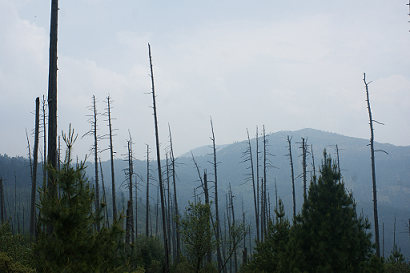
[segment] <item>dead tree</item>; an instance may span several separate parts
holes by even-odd
[[[38,96],[36,99],[35,126],[35,141],[33,155],[32,181],[31,201],[30,214],[30,236],[34,237],[35,225],[36,220],[35,217],[35,211],[36,205],[35,207],[36,193],[37,171],[38,159],[38,155],[39,133],[39,113],[40,101]]]
[[[169,129],[170,149],[171,164],[172,170],[172,174],[174,190],[174,208],[175,206],[174,216],[178,219],[179,215],[177,199],[176,175],[175,166],[175,159],[173,150],[171,130],[169,123],[168,125]],[[176,262],[179,263],[180,259],[180,241],[179,222],[175,220],[176,238]]]
[[[51,3],[50,37],[49,60],[49,73],[48,96],[48,107],[49,111],[48,118],[48,154],[47,163],[55,170],[57,167],[57,69],[58,71],[57,62],[57,45],[58,23],[58,0],[52,0]],[[56,196],[56,178],[53,172],[48,172],[48,193],[52,196]],[[47,230],[50,235],[53,231],[53,228],[50,224]]]
[[[306,139],[302,137],[302,140],[300,148],[302,149],[302,155],[301,153],[302,159],[302,168],[303,190],[303,194],[304,202],[306,202],[307,196],[307,169],[306,171],[307,166],[306,159],[308,151],[307,150],[307,141]]]
[[[99,157],[99,162],[101,177],[102,186],[103,194],[103,199],[102,199],[105,204],[107,203],[106,199],[106,195],[104,181],[103,170],[101,162],[101,160]],[[105,217],[103,218],[105,223],[103,224],[107,227],[109,227],[108,209],[108,206],[105,206]]]
[[[248,129],[247,130],[248,144],[248,148],[243,152],[242,157],[244,158],[242,162],[245,162],[250,161],[250,166],[246,168],[251,170],[251,172],[249,178],[248,176],[246,181],[247,181],[251,180],[252,182],[254,198],[255,218],[256,221],[257,241],[260,241],[259,234],[259,215],[257,201],[258,203],[257,195],[257,191],[256,187],[254,174],[253,157],[251,144]]]
[[[129,221],[129,225],[127,227],[127,233],[130,233],[130,237],[131,241],[127,243],[134,243],[134,237],[133,216],[133,197],[132,193],[133,187],[133,164],[132,145],[132,141],[131,134],[129,134],[130,139],[127,141],[128,155],[128,167],[126,170],[126,175],[128,179],[129,199],[128,204],[127,217]]]
[[[259,243],[260,237],[260,227],[261,229],[260,222],[260,196],[259,177],[260,179],[259,172],[259,153],[260,155],[259,148],[259,140],[258,125],[256,128],[256,186],[257,206],[257,216],[256,216],[254,217],[258,219],[257,224],[257,238]]]
[[[147,143],[147,151],[146,155],[147,159],[147,178],[146,199],[146,228],[145,233],[146,231],[146,237],[149,237],[149,189],[150,173],[149,156],[149,146]]]
[[[86,133],[83,136],[83,137],[87,135],[92,135],[94,139],[94,143],[91,148],[90,151],[94,153],[94,163],[95,175],[94,179],[95,183],[95,192],[96,196],[95,205],[95,210],[98,215],[100,208],[99,191],[99,187],[98,164],[98,152],[99,154],[98,145],[98,141],[99,141],[101,137],[97,134],[98,129],[97,128],[97,117],[99,114],[97,111],[96,104],[96,100],[94,95],[93,94],[92,101],[92,105],[88,107],[87,108],[92,111],[92,113],[89,118],[88,121],[91,125],[91,129]],[[100,224],[98,220],[96,223],[96,228],[99,233],[100,230]]]
[[[313,144],[310,145],[311,149],[312,162],[313,174],[313,181],[317,182],[316,181],[316,173],[315,164],[314,157],[313,148]]]
[[[46,169],[47,161],[46,157],[47,153],[47,122],[46,124],[47,117],[46,110],[47,106],[46,101],[44,96],[43,94],[42,103],[42,122],[43,138],[43,142],[44,146],[43,151],[43,164],[42,168],[43,172],[43,182],[45,182],[47,181],[46,176],[47,178],[47,173]]]
[[[291,171],[292,187],[293,205],[293,218],[295,221],[296,213],[296,203],[295,186],[295,182],[293,164],[292,154],[291,145],[291,139],[293,138],[289,138],[289,134],[287,137],[289,153],[287,155],[289,156]]]
[[[371,134],[370,138],[371,160],[372,177],[373,195],[374,220],[375,235],[376,253],[377,257],[380,257],[379,232],[378,221],[377,200],[376,181],[375,167],[374,146],[374,138],[373,121],[370,104],[368,86],[371,82],[366,82],[365,73],[364,74],[363,81],[364,81],[366,92],[366,99],[369,118],[370,132]]]
[[[215,195],[215,208],[216,228],[216,241],[218,242],[217,247],[217,252],[218,270],[221,270],[222,266],[222,258],[221,253],[220,244],[219,244],[221,236],[220,235],[220,225],[218,201],[218,194],[217,173],[217,168],[216,149],[215,138],[212,120],[212,117],[210,120],[212,135],[211,139],[213,144],[212,146],[213,150],[213,161],[212,163],[214,171],[214,175]]]
[[[114,221],[117,217],[116,199],[115,188],[116,188],[115,184],[114,163],[114,152],[112,139],[113,135],[112,121],[111,114],[111,110],[112,106],[111,105],[110,96],[108,96],[107,99],[107,111],[108,119],[109,133],[110,147],[109,145],[110,153],[111,170],[112,190],[112,196],[113,216]]]
[[[153,99],[154,121],[155,128],[156,144],[157,155],[158,173],[158,177],[160,190],[161,208],[162,217],[163,233],[164,246],[165,260],[165,266],[164,270],[166,273],[169,272],[169,255],[168,257],[169,251],[167,233],[165,217],[165,207],[162,176],[161,170],[160,151],[160,147],[158,127],[156,107],[154,80],[153,68],[152,61],[150,44],[148,44],[149,51],[150,69],[151,75],[152,95]]]

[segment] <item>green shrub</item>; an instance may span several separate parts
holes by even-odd
[[[35,270],[25,266],[16,261],[15,263],[12,258],[6,255],[6,253],[2,252],[0,252],[0,272],[15,273],[29,273],[36,272]]]

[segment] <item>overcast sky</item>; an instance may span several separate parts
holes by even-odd
[[[114,138],[114,147],[118,158],[124,158],[129,129],[133,139],[134,157],[143,160],[147,143],[153,148],[155,144],[152,104],[151,88],[147,43],[151,44],[153,59],[161,142],[163,150],[168,144],[168,122],[171,126],[175,153],[179,155],[199,146],[211,144],[210,115],[213,120],[217,144],[227,144],[246,139],[246,127],[254,135],[256,126],[265,125],[267,132],[313,128],[359,138],[370,138],[363,72],[370,83],[370,99],[374,119],[386,125],[375,125],[375,141],[410,146],[410,29],[407,0],[277,1],[211,1],[60,0],[58,39],[58,132],[67,132],[70,123],[80,137],[92,127],[87,121],[93,94],[97,99],[97,110],[104,113],[108,94],[114,100],[112,112],[114,128],[118,129]],[[0,154],[27,155],[25,131],[32,132],[34,125],[35,98],[47,95],[50,6],[51,1],[37,0],[0,0]],[[94,140],[90,135],[77,140],[74,153],[83,158]],[[106,118],[100,115],[98,122],[100,135],[108,133]],[[101,149],[108,147],[108,140],[100,142]],[[101,154],[102,159],[109,159],[107,150]]]

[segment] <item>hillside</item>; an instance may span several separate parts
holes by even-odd
[[[349,137],[327,132],[311,129],[304,129],[297,131],[281,131],[267,135],[268,150],[270,163],[275,168],[270,168],[267,173],[269,195],[273,213],[276,193],[284,202],[286,212],[289,218],[292,212],[291,179],[286,137],[292,137],[292,148],[295,176],[301,175],[302,171],[300,142],[302,137],[306,138],[308,146],[312,144],[317,171],[325,148],[336,160],[335,147],[338,144],[340,164],[345,185],[348,190],[352,191],[357,203],[358,210],[368,216],[372,224],[372,197],[370,155],[370,149],[367,145],[368,140]],[[410,146],[400,147],[389,144],[376,143],[375,147],[388,153],[376,153],[376,165],[380,231],[382,239],[383,223],[385,228],[385,251],[387,256],[393,245],[393,226],[395,214],[397,219],[396,241],[408,259],[410,252],[410,245],[407,222],[410,217]],[[249,163],[243,163],[242,153],[247,149],[247,142],[243,141],[228,145],[220,145],[217,150],[218,170],[218,187],[222,211],[224,208],[225,194],[230,183],[236,200],[235,204],[238,215],[242,215],[242,202],[245,209],[247,221],[252,222],[254,209],[253,204],[253,192],[251,184],[245,181],[248,172]],[[187,205],[187,201],[193,199],[194,191],[202,199],[198,173],[194,166],[190,153],[177,157],[177,186],[179,207],[183,208]],[[0,161],[0,173],[6,180],[7,191],[11,193],[14,186],[14,176],[13,167],[9,164],[13,159],[18,169],[16,169],[18,185],[29,185],[29,174],[27,162],[23,164],[21,158],[15,159],[7,158],[3,156]],[[202,174],[207,169],[209,180],[213,180],[211,149],[208,145],[192,150]],[[146,176],[146,161],[134,160],[134,172],[138,174],[139,194],[138,198],[145,202]],[[128,168],[125,161],[117,159],[115,163],[116,184],[117,190],[126,190],[125,185],[121,186],[125,180],[124,169]],[[111,180],[110,161],[102,162],[105,185],[108,190]],[[297,211],[299,211],[302,204],[302,178],[296,179]],[[157,187],[150,187],[151,204],[155,202],[157,191]],[[91,163],[87,163],[87,174],[92,178],[94,169]],[[150,162],[151,174],[156,177],[157,171],[155,162]],[[312,158],[310,153],[307,164],[310,178],[312,169]],[[251,143],[254,154],[256,141],[252,138]],[[157,182],[152,180],[151,184],[156,186]],[[262,138],[258,146],[262,147]],[[275,181],[277,191],[275,194]]]

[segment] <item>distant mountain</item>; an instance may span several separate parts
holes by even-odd
[[[292,137],[292,148],[295,176],[299,176],[302,172],[301,153],[300,142],[302,137],[306,139],[314,154],[316,172],[319,171],[324,149],[336,160],[336,144],[339,151],[340,166],[346,188],[351,191],[357,202],[358,213],[366,214],[373,226],[371,169],[369,141],[365,139],[360,139],[312,129],[304,129],[296,131],[280,131],[266,136],[270,165],[275,166],[268,169],[267,176],[268,188],[272,215],[277,196],[283,199],[287,216],[292,216],[292,195],[291,178],[288,154],[287,136]],[[380,237],[382,239],[383,223],[385,228],[385,255],[389,255],[393,243],[393,225],[395,214],[397,219],[396,240],[407,258],[410,254],[409,229],[407,225],[410,215],[410,146],[396,146],[389,144],[375,143],[375,148],[386,152],[376,153],[376,167],[377,191],[379,211]],[[245,182],[249,169],[249,162],[244,162],[243,153],[248,147],[247,141],[243,141],[232,144],[218,146],[217,152],[218,170],[218,189],[221,213],[225,210],[225,194],[230,183],[235,197],[235,205],[238,215],[242,215],[242,206],[244,207],[248,221],[252,222],[254,218],[253,197],[253,190],[250,182]],[[203,199],[197,171],[192,161],[191,152],[177,158],[177,186],[179,207],[183,210],[188,200],[192,200],[196,194]],[[191,150],[200,169],[201,175],[207,170],[209,180],[213,181],[212,156],[212,146],[204,146]],[[146,161],[134,160],[134,172],[138,175],[139,199],[145,200],[146,178]],[[116,186],[118,190],[126,191],[124,170],[128,167],[127,162],[117,159],[115,165]],[[12,168],[3,157],[0,161],[0,175],[7,175],[8,192],[11,192],[12,181],[14,181]],[[105,187],[111,189],[111,178],[110,161],[102,162]],[[296,178],[297,212],[301,207],[303,198],[302,191],[302,178]],[[308,154],[308,173],[309,181],[312,174],[312,154]],[[154,204],[157,194],[157,187],[151,187],[150,195]],[[151,161],[150,166],[152,176],[157,177],[156,163]],[[87,173],[91,178],[94,174],[93,163],[88,163]],[[256,154],[256,141],[254,137],[251,141],[254,158]],[[21,170],[21,162],[17,176],[30,174]],[[262,152],[262,137],[259,136],[259,148]],[[151,184],[157,185],[157,181],[151,180]],[[162,165],[166,174],[165,160]],[[28,177],[26,185],[31,184]]]

